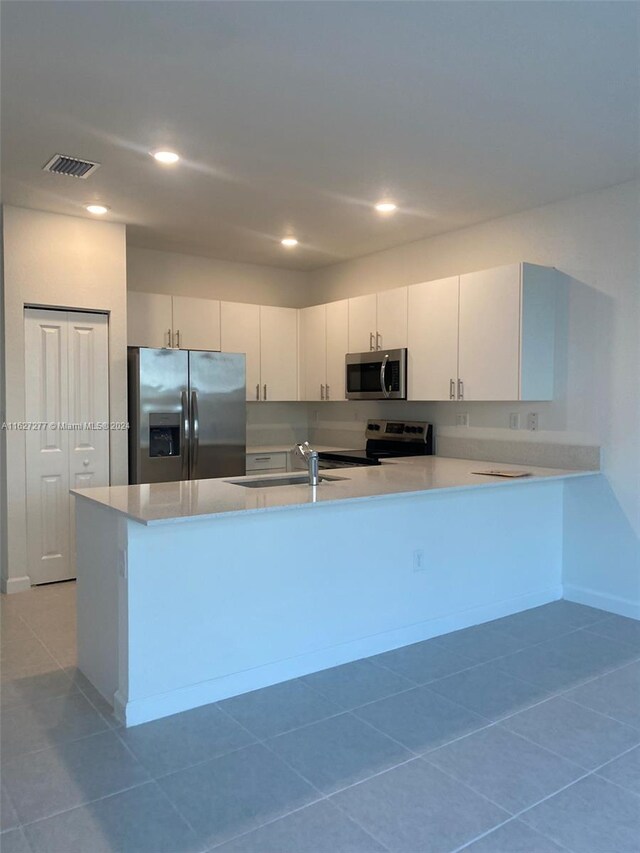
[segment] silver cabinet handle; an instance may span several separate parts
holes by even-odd
[[[260,399],[260,388],[259,384],[260,383],[256,384],[256,401],[259,401]]]
[[[191,477],[194,478],[197,472],[197,468],[199,447],[199,425],[198,402],[197,392],[194,389],[191,396],[191,416],[192,430]]]
[[[380,381],[382,393],[385,398],[389,398],[389,393],[386,388],[386,369],[387,363],[390,355],[386,354],[383,359],[381,364],[380,371]]]
[[[171,348],[171,334],[172,332],[170,328],[167,331],[167,347]]]
[[[378,332],[376,332],[376,350],[381,350],[382,348],[382,335]]]
[[[464,390],[463,381],[460,379],[458,379],[458,399],[463,401],[464,397]]]
[[[267,401],[267,384],[265,383],[263,387],[264,391],[263,396],[263,400],[266,401]]]
[[[450,401],[455,399],[455,381],[452,377],[452,379],[450,379],[450,390],[449,397]]]
[[[325,387],[325,399],[328,400],[330,399],[329,387],[328,383]]]
[[[370,351],[374,351],[375,349],[375,337],[373,332],[370,332]]]
[[[187,391],[181,391],[182,424],[183,440],[181,451],[182,455],[182,479],[185,480],[189,478],[189,457],[190,435],[190,424],[188,406],[188,400]]]
[[[320,387],[321,400],[325,400],[325,388],[324,384],[321,384]]]
[[[263,462],[270,461],[272,457],[270,456],[266,456],[264,457],[256,457],[255,456],[254,461],[259,462]]]
[[[181,346],[181,331],[179,330],[177,330],[177,345],[179,349]]]

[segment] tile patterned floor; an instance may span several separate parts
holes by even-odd
[[[440,853],[640,853],[640,622],[563,601],[127,730],[116,723],[107,704],[75,668],[75,585],[61,584],[2,598],[2,793],[0,847],[3,853],[203,853],[214,850],[224,853]]]

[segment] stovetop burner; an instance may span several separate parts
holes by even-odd
[[[319,452],[320,467],[324,469],[335,468],[379,465],[381,460],[400,457],[429,455],[433,454],[433,426],[425,422],[412,422],[380,420],[370,420],[367,424],[366,433],[367,441],[365,450],[356,450]]]

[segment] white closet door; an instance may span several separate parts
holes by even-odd
[[[28,430],[26,434],[27,462],[27,516],[29,576],[34,584],[63,580],[75,577],[73,508],[68,489],[109,484],[109,430],[89,428],[109,421],[108,387],[108,320],[106,315],[29,309],[25,313],[26,403],[26,420],[48,425],[45,429]],[[50,423],[71,425],[69,429],[53,428]]]
[[[68,325],[66,312],[30,309],[25,312],[25,365],[26,369],[25,404],[26,421],[44,428],[32,428],[26,432],[27,534],[28,573],[34,585],[74,577],[70,556],[69,500],[69,460],[68,447],[69,433],[55,427],[68,419]]]

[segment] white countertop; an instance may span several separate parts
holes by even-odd
[[[185,481],[144,485],[101,487],[71,490],[75,496],[103,505],[124,516],[146,525],[195,521],[238,514],[281,510],[293,507],[310,507],[321,503],[381,499],[392,495],[485,488],[508,488],[543,480],[595,475],[599,471],[576,471],[431,456],[389,460],[377,466],[321,471],[324,476],[346,478],[322,483],[314,489],[305,484],[262,488],[249,488],[228,482],[236,478]],[[488,469],[529,471],[532,476],[513,479],[473,474]],[[290,474],[261,474],[262,479],[287,478]],[[256,475],[250,475],[245,479],[255,479]]]
[[[293,444],[287,445],[266,445],[246,446],[246,454],[260,454],[265,453],[288,452],[292,450]],[[346,450],[351,448],[338,447],[313,444],[313,447],[320,452],[330,452]]]

